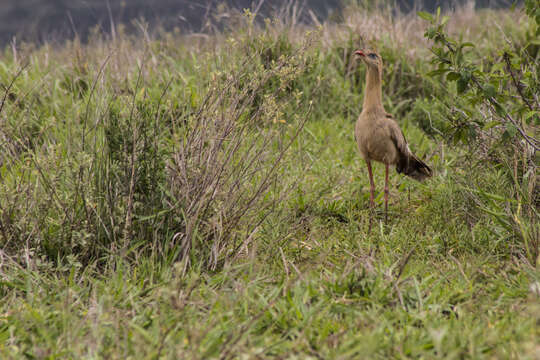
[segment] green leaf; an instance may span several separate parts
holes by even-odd
[[[454,81],[458,80],[461,76],[459,73],[455,72],[452,72],[448,73],[446,78],[447,78],[448,81]]]
[[[493,65],[491,69],[491,73],[496,74],[494,73],[502,72],[503,70],[503,63],[497,63]]]
[[[468,86],[469,79],[468,77],[460,76],[460,77],[457,82],[457,88],[458,94],[462,94],[466,90]]]
[[[490,97],[495,98],[495,97],[497,93],[495,87],[491,84],[487,84],[483,89],[486,96]]]
[[[441,25],[443,25],[443,26],[448,22],[449,18],[448,16],[443,16],[442,20],[441,21]]]
[[[475,45],[471,42],[466,42],[461,44],[461,48],[469,47],[473,47],[474,49]]]
[[[449,69],[445,68],[441,68],[429,72],[429,73],[426,74],[431,77],[435,76],[442,75],[449,71]]]
[[[505,117],[506,113],[505,109],[500,105],[497,103],[495,103],[494,106],[497,114],[502,117]]]
[[[488,130],[494,127],[495,126],[499,125],[501,123],[498,121],[489,121],[491,122],[487,122],[483,127],[483,131]]]
[[[428,13],[423,11],[419,11],[418,13],[417,11],[417,15],[421,18],[428,21],[433,22],[433,17],[432,15]]]
[[[434,28],[430,28],[428,29],[427,29],[424,35],[426,37],[430,39],[434,38],[437,32],[436,31]]]
[[[536,115],[536,121],[533,122],[536,123],[538,122],[538,118],[539,112],[537,111],[529,111],[525,114],[524,118],[524,122],[525,120],[528,124],[528,120],[531,118],[535,118]]]
[[[506,125],[506,131],[511,138],[515,137],[515,136],[517,133],[517,129],[515,125],[509,122],[508,122],[504,125]]]

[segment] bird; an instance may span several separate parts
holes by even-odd
[[[366,161],[370,184],[370,209],[374,208],[374,197],[375,187],[372,169],[372,161],[383,163],[385,167],[385,182],[384,193],[385,223],[388,219],[389,175],[389,166],[395,166],[398,173],[402,173],[420,182],[432,176],[433,172],[429,166],[412,153],[402,131],[392,115],[385,111],[382,101],[382,85],[383,63],[381,56],[375,51],[367,49],[355,50],[356,59],[361,59],[366,66],[366,79],[362,110],[355,125],[354,135],[361,157]],[[372,220],[370,216],[370,230]]]

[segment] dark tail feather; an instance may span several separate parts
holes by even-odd
[[[432,171],[428,165],[414,155],[415,154],[410,153],[407,159],[402,159],[406,161],[400,161],[397,166],[396,169],[398,173],[403,173],[408,176],[418,181],[422,181],[427,178],[432,176]]]

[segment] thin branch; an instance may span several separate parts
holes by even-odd
[[[0,114],[2,111],[8,95],[9,95],[10,90],[13,86],[18,77],[19,77],[29,64],[30,63],[26,63],[26,64],[22,66],[10,82],[5,90],[4,97],[3,95],[2,101],[0,104]]]
[[[503,56],[503,58],[505,61],[507,68],[508,71],[511,75],[514,85],[516,88],[520,96],[524,103],[528,106],[531,111],[535,111],[532,105],[529,101],[524,95],[522,91],[522,87],[523,87],[516,78],[516,77],[513,71],[510,62],[510,57],[509,55],[506,51]]]

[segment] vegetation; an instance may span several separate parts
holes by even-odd
[[[140,35],[128,35],[117,29],[114,39],[95,33],[85,45],[76,40],[57,48],[8,47],[0,57],[0,247],[0,358],[343,358],[537,358],[540,354],[540,276],[537,167],[538,125],[538,12],[529,0],[523,9],[478,12],[464,8],[446,17],[424,13],[392,17],[383,10],[347,7],[342,22],[310,27],[299,25],[294,16],[269,20],[259,27],[249,11],[230,18],[230,27],[211,36],[166,34],[154,39],[142,28]],[[415,152],[428,160],[436,175],[424,184],[393,174],[389,223],[379,212],[376,225],[368,235],[369,197],[365,166],[354,147],[353,128],[361,106],[365,69],[354,62],[355,49],[376,45],[385,62],[384,105],[396,117]],[[382,184],[383,168],[375,166],[376,183]]]

